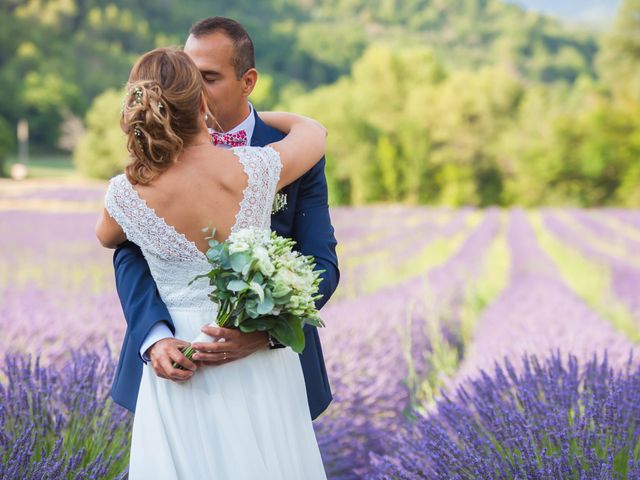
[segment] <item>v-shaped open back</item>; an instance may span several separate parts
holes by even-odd
[[[129,240],[137,244],[141,249],[147,260],[163,301],[169,306],[179,304],[184,307],[208,302],[205,285],[194,283],[190,289],[187,284],[196,276],[206,271],[208,264],[205,254],[198,249],[197,245],[155,212],[137,192],[123,173],[111,179],[105,199],[105,205],[109,213],[121,227]],[[270,214],[281,167],[279,154],[272,147],[238,147],[233,150],[243,167],[248,179],[231,232],[248,227],[270,228]]]

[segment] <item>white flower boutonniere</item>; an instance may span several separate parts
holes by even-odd
[[[284,193],[277,192],[275,195],[272,207],[272,214],[274,214],[280,211],[285,209],[287,205],[287,194],[282,194]]]

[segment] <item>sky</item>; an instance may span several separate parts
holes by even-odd
[[[522,5],[529,9],[538,11],[559,17],[574,22],[584,23],[603,26],[609,24],[615,16],[617,9],[623,0],[508,0],[514,3]]]

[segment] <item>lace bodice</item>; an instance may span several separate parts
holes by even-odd
[[[208,279],[200,279],[189,286],[189,282],[195,277],[208,271],[209,265],[205,255],[198,250],[197,246],[156,214],[137,193],[123,173],[111,179],[105,198],[106,209],[121,227],[129,240],[137,244],[141,249],[148,263],[162,299],[169,308],[190,309],[199,310],[211,308],[212,304],[208,297]],[[271,147],[240,147],[232,149],[242,164],[248,180],[232,231],[252,226],[270,229],[271,210],[281,167],[279,154]]]

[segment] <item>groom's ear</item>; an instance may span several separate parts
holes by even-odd
[[[247,97],[251,94],[257,82],[258,77],[258,73],[255,68],[251,68],[244,73],[241,79],[243,95]]]

